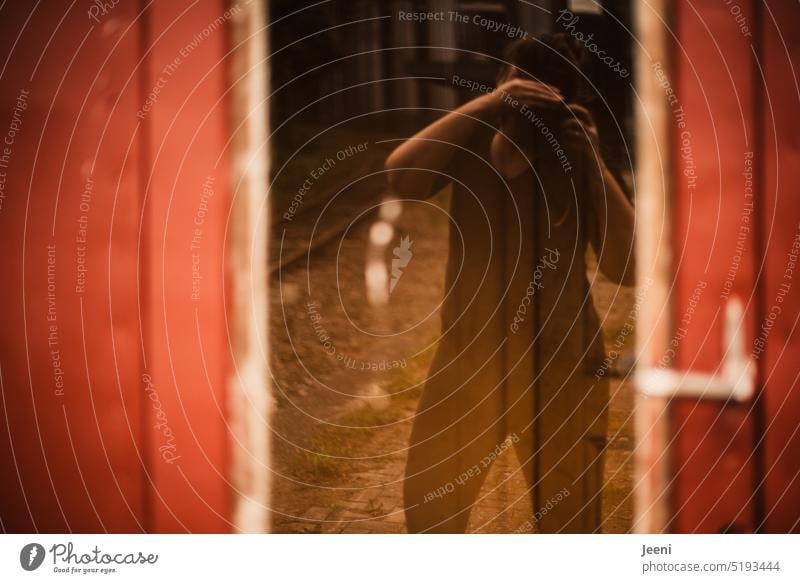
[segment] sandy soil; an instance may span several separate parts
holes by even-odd
[[[273,430],[275,464],[274,527],[275,532],[405,532],[401,483],[412,418],[439,331],[438,304],[442,296],[447,244],[446,198],[440,196],[426,203],[406,204],[390,249],[404,236],[411,237],[413,255],[384,307],[370,306],[365,293],[365,253],[370,221],[361,222],[310,257],[291,264],[273,275],[271,290],[272,367],[278,404]],[[613,380],[604,502],[604,532],[625,532],[631,528],[632,392],[628,384]],[[471,517],[470,532],[534,532],[533,513],[517,461],[510,450],[495,462]],[[602,282],[593,290],[608,342],[612,344],[629,317],[633,293]],[[328,212],[319,223],[324,226],[346,218],[346,210]]]

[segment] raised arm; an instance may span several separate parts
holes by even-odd
[[[577,105],[569,105],[570,110],[575,114],[565,122],[563,128],[565,143],[572,153],[583,157],[585,161],[585,170],[588,174],[587,180],[594,209],[589,231],[590,240],[598,259],[598,266],[608,278],[622,285],[631,286],[635,284],[634,247],[635,220],[634,209],[615,177],[606,166],[600,154],[598,132],[590,113],[584,107]]]
[[[561,96],[557,89],[544,84],[522,79],[514,78],[499,86],[495,91],[472,100],[428,126],[398,146],[387,159],[385,163],[390,189],[404,196],[419,198],[430,196],[438,178],[437,172],[444,172],[457,150],[457,146],[465,146],[484,122],[495,125],[503,107],[519,107],[523,104],[533,107],[560,102]]]

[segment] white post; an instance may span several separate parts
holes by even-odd
[[[230,147],[231,215],[228,237],[231,304],[229,324],[233,362],[229,385],[229,419],[232,454],[230,475],[234,491],[232,521],[236,531],[249,533],[268,532],[270,528],[270,470],[271,458],[269,421],[274,405],[270,385],[267,317],[268,303],[268,254],[269,202],[266,196],[269,167],[269,149],[267,144],[268,106],[267,17],[263,1],[240,2],[231,27],[230,92],[232,141]]]
[[[670,120],[666,94],[656,78],[654,67],[659,62],[664,71],[669,71],[668,30],[669,4],[668,0],[655,0],[648,3],[635,3],[635,60],[637,93],[641,98],[636,114],[637,183],[636,202],[637,213],[636,228],[637,283],[640,288],[641,305],[637,322],[637,368],[653,368],[666,347],[670,333],[669,289],[671,268],[669,207],[670,171]],[[642,533],[663,532],[667,527],[669,516],[667,486],[669,479],[669,433],[666,397],[649,395],[637,387],[635,410],[635,424],[634,531]]]

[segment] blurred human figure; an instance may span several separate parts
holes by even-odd
[[[539,532],[591,532],[599,530],[608,398],[607,378],[599,372],[604,356],[601,331],[591,300],[584,256],[590,244],[602,273],[625,286],[633,284],[632,252],[634,209],[600,153],[598,132],[589,110],[583,105],[579,47],[565,34],[518,41],[511,46],[496,91],[472,99],[401,144],[386,161],[391,190],[406,198],[426,198],[452,182],[450,244],[440,342],[413,424],[404,487],[407,522],[409,532],[465,532],[471,510],[492,462],[509,443],[514,445],[528,483]]]

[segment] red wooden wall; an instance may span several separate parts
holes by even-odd
[[[747,204],[743,174],[746,152],[754,150],[752,56],[750,39],[743,36],[724,3],[691,3],[683,1],[676,3],[674,62],[677,97],[685,115],[685,129],[673,122],[674,191],[675,195],[673,252],[676,277],[674,312],[675,335],[689,312],[691,295],[700,296],[674,361],[678,368],[716,372],[723,353],[722,330],[726,287],[745,302],[749,321],[753,319],[754,307],[752,228],[746,239],[740,260],[736,259],[737,240]],[[749,403],[721,405],[714,401],[689,399],[676,401],[672,420],[673,444],[672,529],[679,532],[716,532],[736,523],[738,529],[752,530],[751,494],[754,476],[751,452],[753,429]],[[736,278],[726,284],[730,267],[735,264]]]
[[[224,59],[227,43],[224,23],[197,43],[198,36],[224,12],[223,1],[209,2],[157,2],[152,9],[151,26],[147,36],[151,51],[147,56],[148,87],[156,87],[159,75],[167,78],[151,116],[147,138],[149,162],[145,176],[148,213],[143,239],[148,294],[144,300],[147,316],[147,369],[152,371],[181,455],[180,464],[162,463],[157,450],[166,445],[164,433],[153,436],[148,446],[157,496],[153,497],[153,527],[157,532],[190,530],[226,531],[230,512],[227,480],[227,432],[224,388],[228,348],[225,323],[224,268],[225,229],[228,219],[228,180],[224,149],[227,140]],[[200,287],[193,287],[193,268],[199,261]],[[165,73],[178,57],[180,62],[171,74]],[[153,422],[153,408],[147,411]]]
[[[676,532],[763,531],[797,531],[800,518],[800,441],[796,434],[800,413],[796,373],[797,315],[800,311],[800,284],[788,292],[761,354],[754,343],[773,308],[794,236],[798,234],[800,171],[797,82],[792,71],[800,66],[800,45],[791,26],[800,21],[800,7],[793,1],[690,2],[675,2],[673,76],[687,127],[673,126],[675,310],[672,321],[677,335],[689,316],[688,334],[680,342],[676,364],[682,370],[718,371],[722,356],[723,309],[728,297],[737,296],[745,303],[748,349],[754,352],[758,367],[758,397],[752,401],[740,403],[678,398],[671,412],[672,435],[670,504],[673,518],[670,528]],[[751,152],[752,182],[744,175]],[[700,298],[691,314],[692,295]]]
[[[225,325],[224,264],[228,199],[226,155],[227,126],[225,56],[228,45],[224,22],[207,29],[227,9],[222,0],[121,3],[92,19],[82,4],[6,2],[0,39],[0,140],[6,140],[12,121],[16,130],[6,151],[0,144],[0,232],[5,276],[0,307],[0,377],[2,381],[0,448],[0,529],[9,532],[139,532],[225,531],[230,530],[225,383],[229,359]],[[154,87],[160,90],[150,110],[137,116]],[[193,267],[202,279],[193,297]]]
[[[800,38],[795,27],[800,21],[800,6],[796,1],[766,2],[763,11],[762,54],[765,82],[764,104],[759,121],[763,128],[763,192],[764,200],[762,221],[764,264],[763,294],[766,319],[773,311],[778,315],[767,339],[767,348],[761,359],[764,395],[765,437],[762,454],[764,458],[764,530],[771,532],[800,532],[800,388],[798,384],[800,344],[798,321],[800,314],[800,263],[791,264],[800,260],[800,140]],[[784,297],[780,293],[788,284],[789,290]]]

